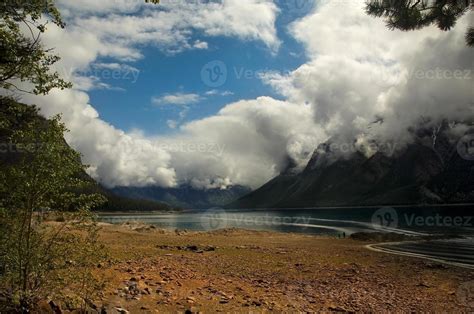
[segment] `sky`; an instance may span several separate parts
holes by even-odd
[[[54,68],[75,85],[71,90],[51,92],[48,96],[23,95],[24,102],[37,104],[47,117],[61,112],[70,132],[65,136],[69,144],[83,154],[83,161],[91,166],[89,173],[107,187],[152,185],[171,187],[188,182],[198,188],[225,188],[234,184],[256,188],[286,169],[289,163],[302,170],[317,146],[330,139],[336,143],[356,143],[356,148],[368,156],[375,153],[373,143],[397,142],[397,149],[401,150],[414,139],[408,128],[424,123],[433,128],[444,119],[457,122],[450,128],[453,137],[466,131],[473,119],[472,49],[465,46],[464,33],[473,20],[473,13],[466,14],[450,32],[443,32],[433,26],[411,32],[392,31],[386,28],[383,20],[365,15],[363,0],[167,0],[156,6],[139,0],[58,0],[57,4],[67,24],[64,30],[50,24],[42,42],[63,58]]]
[[[253,99],[265,94],[277,98],[278,96],[271,87],[263,83],[260,77],[266,72],[272,71],[287,73],[295,69],[305,61],[304,48],[287,33],[285,25],[309,12],[317,4],[312,0],[296,0],[287,2],[283,0],[277,3],[280,13],[271,17],[274,22],[273,29],[268,32],[277,32],[266,41],[258,40],[258,34],[248,40],[227,36],[208,36],[198,33],[191,35],[189,39],[191,45],[198,46],[191,48],[172,46],[158,47],[153,45],[142,47],[141,52],[144,57],[129,64],[131,68],[116,72],[116,76],[112,78],[112,71],[104,73],[103,68],[95,67],[86,70],[83,74],[98,76],[109,88],[92,89],[89,93],[91,101],[104,119],[119,128],[128,131],[139,129],[149,135],[176,133],[179,126],[187,122],[216,114],[224,105],[243,99]],[[207,71],[215,63],[228,73],[217,83],[210,82]],[[167,3],[177,3],[177,1],[164,1],[161,6],[168,7]],[[107,57],[102,60],[98,58],[97,63],[107,62]],[[205,3],[205,1],[188,1],[188,3]],[[150,8],[158,9],[161,7],[150,5]],[[257,27],[254,32],[260,32]]]

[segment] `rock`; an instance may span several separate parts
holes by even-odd
[[[335,305],[331,305],[327,308],[331,311],[344,312],[349,312],[346,309],[341,306]]]
[[[116,311],[120,314],[129,314],[129,311],[123,308],[119,307],[115,307]]]
[[[52,310],[55,314],[61,314],[63,313],[59,305],[58,305],[53,301],[52,300],[48,303]]]
[[[427,283],[423,281],[419,283],[418,286],[421,287],[430,288],[431,286]]]
[[[88,299],[85,300],[86,303],[91,309],[96,310],[98,309],[98,306],[95,304],[94,303],[92,300]]]
[[[198,251],[199,248],[197,247],[199,246],[193,245],[189,246],[187,246],[186,249],[192,251]]]
[[[41,300],[43,301],[39,301],[36,305],[36,310],[40,313],[50,313],[51,311],[51,307],[47,300]],[[9,303],[9,299],[5,297],[1,296],[0,297],[0,304],[7,304],[8,301]]]

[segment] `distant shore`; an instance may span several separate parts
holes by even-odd
[[[316,210],[339,209],[376,209],[389,207],[390,208],[466,208],[474,208],[474,203],[456,203],[454,204],[408,204],[386,205],[367,205],[345,206],[326,206],[304,207],[290,207],[274,208],[276,207],[268,208],[238,208],[218,207],[207,209],[197,209],[187,208],[164,211],[151,211],[147,212],[141,211],[97,211],[96,214],[103,215],[139,215],[156,214],[177,213],[198,212],[202,212],[215,210],[236,211],[273,211],[296,210]]]

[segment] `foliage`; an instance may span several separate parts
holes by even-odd
[[[97,208],[97,210],[107,212],[111,211],[120,212],[140,211],[141,212],[166,211],[178,210],[166,204],[144,199],[134,199],[118,196],[108,193],[107,196],[107,202]]]
[[[69,285],[78,285],[76,289],[68,292],[68,296],[78,294],[84,299],[98,286],[90,272],[90,267],[100,260],[104,251],[97,242],[97,225],[90,210],[104,202],[103,196],[95,194],[81,194],[76,192],[91,183],[80,178],[85,168],[81,163],[79,154],[67,146],[62,137],[66,129],[58,116],[48,120],[38,117],[36,109],[19,104],[11,100],[2,99],[0,114],[0,140],[9,142],[7,153],[15,158],[3,159],[0,170],[0,287],[6,294],[6,302],[1,310],[26,310],[41,299],[49,297],[60,297]],[[44,212],[61,212],[65,217],[65,223],[45,223]]]
[[[366,10],[368,14],[377,17],[381,17],[385,18],[387,25],[390,29],[398,29],[406,31],[419,29],[434,24],[440,29],[444,31],[450,30],[461,16],[474,8],[474,3],[470,0],[369,0],[366,5]],[[474,46],[474,28],[470,27],[466,35],[466,41],[469,46]]]
[[[64,89],[72,86],[71,84],[61,79],[58,73],[50,71],[50,67],[60,59],[58,56],[50,54],[51,50],[45,49],[40,42],[40,35],[46,31],[48,23],[52,23],[60,27],[66,26],[61,19],[59,11],[55,8],[53,0],[5,0],[0,7],[0,87],[7,89],[21,89],[15,85],[19,82],[30,82],[33,86],[32,91],[26,91],[38,94],[47,94],[51,89],[56,88]]]

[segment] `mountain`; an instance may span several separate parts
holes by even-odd
[[[368,158],[358,151],[347,157],[335,158],[335,153],[330,150],[330,142],[319,146],[304,170],[300,173],[284,172],[253,192],[228,205],[229,208],[294,208],[332,206],[398,205],[417,204],[474,203],[474,162],[462,158],[458,152],[456,143],[449,139],[448,132],[449,126],[443,125],[434,137],[432,131],[421,129],[416,132],[416,140],[400,152],[389,157],[382,153],[377,153]]]
[[[9,136],[16,130],[20,130],[32,122],[38,122],[46,124],[46,119],[38,114],[38,109],[33,106],[29,106],[18,102],[13,99],[5,97],[0,97],[0,173],[3,168],[15,163],[18,159],[20,153],[15,149],[10,149],[13,147],[9,140]],[[96,208],[95,211],[165,211],[176,210],[172,206],[162,203],[150,200],[128,198],[117,195],[108,189],[96,183],[90,176],[83,172],[77,176],[91,183],[85,190],[75,192],[102,194],[107,199],[106,203]],[[64,139],[63,144],[67,149],[71,149]]]
[[[154,186],[144,187],[117,187],[112,190],[115,194],[130,198],[135,198],[163,202],[172,206],[191,209],[200,209],[216,207],[221,207],[237,199],[250,192],[250,189],[242,186],[234,186],[223,189],[216,188],[212,189],[201,189],[195,188],[190,185],[182,185],[175,188],[163,188]]]

